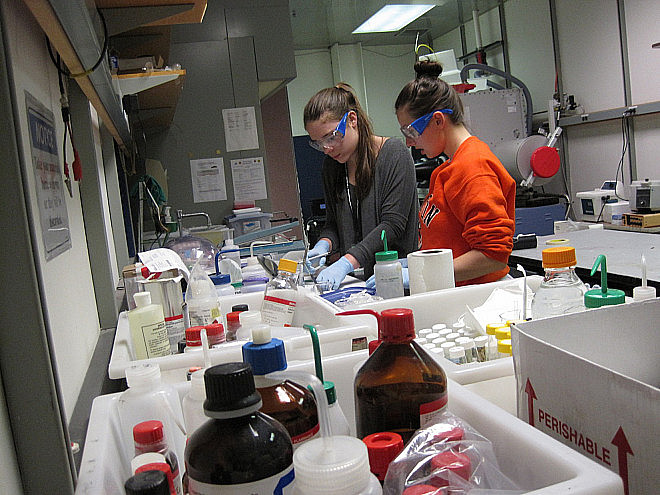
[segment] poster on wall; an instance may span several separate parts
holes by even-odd
[[[59,157],[53,113],[26,91],[25,93],[27,114],[30,137],[30,145],[32,165],[34,171],[42,236],[47,262],[71,248],[71,240],[68,217],[64,193],[64,186]]]
[[[231,165],[234,196],[235,200],[248,200],[267,199],[267,194],[263,158],[261,157],[231,160]]]
[[[227,200],[223,157],[202,159],[190,160],[192,183],[194,203]]]
[[[244,107],[238,108],[222,109],[224,125],[226,147],[228,152],[245,150],[258,149],[259,145],[256,116],[254,107]]]

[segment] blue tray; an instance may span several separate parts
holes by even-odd
[[[377,294],[375,288],[367,288],[364,286],[351,286],[322,294],[321,297],[325,299],[334,304],[338,300],[349,297],[353,294],[365,291],[371,295]]]

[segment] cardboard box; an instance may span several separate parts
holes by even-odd
[[[623,216],[624,221],[624,225],[644,228],[649,227],[653,227],[660,226],[660,213],[641,214],[637,213],[624,213]]]
[[[521,323],[514,326],[512,333],[514,364],[517,386],[518,417],[620,475],[623,480],[626,495],[658,493],[660,448],[660,371],[658,356],[658,322],[660,318],[660,298],[647,301],[603,308],[585,312]]]

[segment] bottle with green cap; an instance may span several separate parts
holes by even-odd
[[[374,267],[374,271],[376,290],[376,295],[386,299],[400,297],[404,297],[404,292],[402,267],[398,260],[398,252],[393,250],[388,250],[387,238],[384,228],[381,233],[381,239],[383,240],[384,250],[375,254],[376,263]]]
[[[612,289],[608,289],[607,278],[607,265],[605,255],[600,254],[596,259],[591,271],[591,276],[593,276],[600,266],[601,272],[601,288],[592,289],[586,292],[584,297],[584,301],[586,308],[596,308],[604,306],[621,304],[625,303],[625,294],[622,290]]]

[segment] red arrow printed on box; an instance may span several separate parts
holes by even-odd
[[[528,396],[528,422],[531,426],[535,426],[534,417],[534,401],[537,397],[529,379],[529,377],[526,382],[525,391]]]
[[[618,456],[619,474],[623,481],[624,487],[624,494],[629,495],[627,454],[634,455],[634,454],[624,432],[621,426],[620,426],[612,440],[611,439],[612,444],[616,446],[618,451]]]

